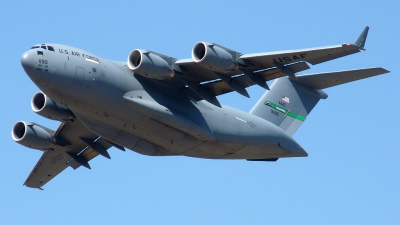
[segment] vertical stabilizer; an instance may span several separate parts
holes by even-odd
[[[300,85],[292,81],[287,77],[283,77],[276,80],[271,87],[271,90],[266,92],[249,113],[256,115],[269,121],[286,131],[288,134],[293,135],[296,131],[306,119],[308,115],[320,99],[324,99],[328,97],[324,91]]]

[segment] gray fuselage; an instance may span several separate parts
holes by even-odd
[[[103,138],[145,155],[180,155],[204,158],[246,159],[264,159],[301,156],[308,156],[295,140],[278,127],[268,121],[254,115],[227,106],[217,107],[205,101],[195,101],[191,99],[181,90],[175,89],[162,81],[149,78],[136,74],[127,67],[126,63],[107,60],[85,51],[67,46],[55,44],[48,44],[53,47],[54,51],[38,48],[30,49],[22,55],[21,62],[27,74],[41,90],[53,100],[71,110],[87,129]]]

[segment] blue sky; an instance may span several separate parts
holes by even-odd
[[[400,123],[399,112],[399,47],[400,33],[398,28],[400,3],[396,1],[320,1],[204,1],[190,2],[170,1],[116,1],[107,2],[91,1],[5,1],[0,9],[0,39],[3,47],[1,60],[2,74],[1,90],[2,98],[0,135],[3,146],[0,161],[0,217],[3,224],[255,224],[395,224],[400,220],[400,160],[398,140]],[[214,42],[243,53],[252,53],[325,46],[353,42],[366,25],[371,26],[366,45],[367,51],[311,67],[309,73],[381,66],[392,73],[328,89],[329,99],[320,102],[294,137],[310,155],[306,158],[281,159],[274,163],[196,159],[185,157],[147,157],[131,151],[123,152],[110,148],[111,161],[100,156],[91,161],[92,170],[69,168],[46,185],[44,191],[23,187],[23,183],[42,153],[14,143],[10,135],[13,124],[20,120],[33,121],[56,130],[60,122],[50,121],[37,115],[30,109],[30,99],[39,90],[24,72],[20,64],[20,55],[33,45],[44,42],[59,43],[77,47],[109,59],[125,61],[130,51],[137,48],[152,50],[178,58],[190,58],[191,48],[199,41]],[[249,91],[251,99],[233,93],[218,97],[220,102],[248,112],[265,90],[253,86]]]

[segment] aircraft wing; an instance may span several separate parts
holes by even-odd
[[[239,58],[248,62],[251,66],[246,67],[246,70],[257,71],[273,68],[277,68],[275,64],[291,64],[301,62],[307,62],[313,65],[317,64],[359,52],[360,52],[360,48],[351,44],[342,44],[344,45],[330,46],[326,47],[284,51],[250,54],[241,55]],[[196,82],[205,82],[220,79],[220,76],[216,73],[195,63],[192,59],[185,59],[174,62],[186,71],[181,77]],[[241,71],[231,71],[233,72],[224,73],[224,75],[232,76],[244,73]]]
[[[206,100],[215,105],[220,106],[216,96],[230,92],[235,91],[249,98],[246,88],[252,85],[256,84],[264,88],[269,89],[266,81],[281,77],[285,75],[294,78],[296,73],[304,70],[309,69],[308,63],[313,65],[356,53],[364,49],[364,45],[369,28],[366,27],[354,44],[346,44],[316,48],[251,54],[242,54],[218,45],[211,43],[210,46],[216,46],[223,49],[231,54],[237,61],[239,65],[238,68],[219,72],[210,68],[200,65],[192,59],[184,59],[175,61],[175,65],[179,67],[177,71],[181,86],[186,93],[196,100]]]
[[[286,64],[293,63],[301,61],[305,61],[313,65],[317,64],[338,58],[359,52],[360,52],[360,48],[353,44],[341,44],[343,45],[330,46],[318,48],[314,48],[298,50],[294,50],[273,52],[262,53],[252,54],[247,54],[240,56],[241,59],[249,61],[253,65],[255,66],[251,68],[257,69],[273,67],[277,64]]]
[[[69,166],[75,169],[82,165],[90,169],[88,162],[95,157],[100,154],[110,159],[110,157],[106,150],[112,146],[112,144],[105,140],[100,138],[85,128],[80,121],[76,119],[73,121],[65,122],[60,125],[54,136],[57,143],[54,147],[54,150],[48,150],[44,152],[39,160],[26,180],[24,184],[29,187],[42,189],[41,187]]]

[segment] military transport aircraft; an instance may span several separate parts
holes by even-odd
[[[322,89],[390,72],[382,68],[372,68],[302,75],[296,73],[309,69],[309,65],[317,64],[365,50],[364,46],[369,29],[367,26],[355,42],[326,47],[251,54],[243,54],[214,43],[199,42],[193,46],[191,59],[177,59],[153,51],[136,49],[130,53],[126,62],[111,61],[77,48],[58,44],[41,44],[35,45],[21,56],[21,63],[25,71],[42,92],[34,94],[31,104],[33,111],[44,117],[62,122],[56,131],[32,122],[19,121],[12,127],[12,138],[18,143],[30,148],[41,150],[43,153],[24,184],[29,187],[42,189],[45,184],[69,166],[75,169],[81,166],[90,168],[88,161],[99,155],[110,158],[107,151],[111,146],[121,150],[127,148],[141,154],[152,156],[172,156],[177,155],[213,159],[246,159],[250,161],[275,161],[279,158],[290,157],[304,157],[308,154],[292,137],[319,100],[329,97]],[[216,96],[234,91],[248,97],[247,87],[255,84],[267,90],[249,113],[220,104]],[[276,79],[270,88],[266,82],[274,79]]]

